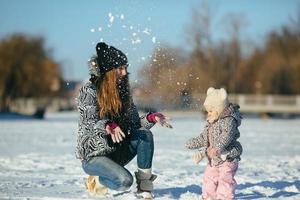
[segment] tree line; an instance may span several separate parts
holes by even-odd
[[[45,48],[45,40],[41,37],[33,37],[22,34],[14,34],[7,37],[0,41],[0,111],[9,111],[9,103],[18,98],[47,97],[57,95],[61,91],[62,75],[60,69],[60,65],[52,58],[50,50]]]
[[[154,51],[149,62],[148,61],[138,73],[142,80],[142,86],[137,86],[146,92],[140,96],[144,98],[150,98],[154,96],[162,96],[166,100],[173,101],[175,97],[181,96],[183,92],[187,92],[192,95],[194,94],[205,93],[208,87],[213,86],[218,88],[224,87],[231,93],[256,94],[274,94],[287,95],[300,94],[300,11],[297,17],[288,24],[283,26],[278,30],[271,31],[267,36],[264,43],[258,47],[254,47],[252,51],[244,53],[242,49],[249,48],[242,43],[240,37],[241,28],[246,25],[244,16],[232,14],[226,16],[223,22],[230,32],[229,39],[216,42],[212,41],[211,23],[212,13],[210,7],[203,5],[200,10],[193,9],[192,22],[187,30],[189,42],[187,45],[192,45],[192,51],[187,52],[181,48],[177,48],[166,45],[158,46]]]
[[[300,12],[289,24],[269,33],[262,45],[255,47],[250,51],[245,53],[244,49],[250,49],[240,40],[240,32],[246,24],[244,16],[233,14],[227,15],[222,22],[229,32],[229,39],[216,41],[212,39],[214,34],[211,30],[212,22],[214,15],[213,10],[205,4],[192,11],[191,22],[186,29],[187,45],[191,47],[188,52],[183,48],[166,45],[159,45],[152,54],[151,60],[143,66],[139,72],[141,84],[133,86],[141,91],[137,96],[153,101],[160,100],[156,97],[163,97],[165,102],[173,102],[184,96],[205,93],[208,87],[225,87],[229,93],[260,94],[280,94],[287,95],[300,94]],[[63,78],[60,64],[54,60],[49,49],[45,48],[45,41],[43,37],[34,37],[23,34],[14,34],[0,40],[0,111],[9,111],[9,103],[18,98],[47,97],[63,94]]]

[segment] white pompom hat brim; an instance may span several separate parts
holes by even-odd
[[[229,104],[228,97],[226,90],[224,88],[216,89],[212,87],[209,87],[207,91],[207,95],[203,105],[207,111],[210,110],[214,110],[221,114],[221,113],[228,105]]]

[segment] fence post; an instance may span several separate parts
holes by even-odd
[[[240,107],[243,107],[245,104],[245,95],[238,95],[238,99],[237,97],[238,101],[239,102],[237,102]]]
[[[300,107],[300,95],[296,95],[296,107]]]
[[[272,106],[273,104],[273,99],[272,95],[267,95],[267,99],[266,103],[268,106]]]

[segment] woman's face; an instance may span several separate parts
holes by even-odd
[[[127,66],[125,65],[123,66],[122,66],[116,69],[117,76],[120,77],[127,75]]]

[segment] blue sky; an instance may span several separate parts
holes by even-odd
[[[166,43],[173,46],[189,49],[190,45],[187,41],[187,26],[192,23],[191,16],[191,9],[201,7],[201,0],[104,0],[0,0],[0,39],[17,32],[21,32],[36,36],[43,36],[46,40],[46,47],[53,49],[53,57],[62,64],[64,75],[67,79],[83,80],[88,78],[87,61],[91,55],[95,54],[95,46],[97,42],[102,40],[126,52],[131,65],[129,70],[132,74],[132,79],[138,79],[137,72],[147,60],[155,47],[161,43]],[[213,19],[212,34],[214,39],[226,38],[228,33],[222,22],[223,17],[230,13],[234,13],[244,16],[247,24],[241,31],[242,40],[252,42],[256,45],[261,43],[269,31],[277,29],[283,25],[289,23],[291,18],[295,16],[300,4],[300,0],[210,0],[209,3],[214,13]]]

